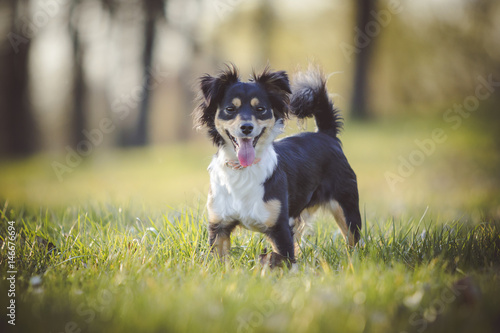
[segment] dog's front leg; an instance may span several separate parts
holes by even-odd
[[[238,223],[239,222],[233,221],[227,221],[221,217],[214,208],[214,199],[211,189],[209,190],[207,206],[208,212],[208,219],[209,225],[208,229],[209,233],[209,243],[211,251],[217,253],[220,259],[223,260],[229,253],[231,245],[230,240],[230,235]]]
[[[285,263],[289,269],[295,263],[294,248],[294,243],[293,238],[292,231],[288,223],[288,218],[284,218],[280,218],[274,226],[268,230],[267,235],[272,244],[273,248],[273,252],[268,256],[267,260],[271,268],[282,266]]]
[[[231,246],[230,239],[230,235],[232,231],[235,227],[237,223],[232,223],[226,224],[221,221],[216,222],[209,222],[209,241],[210,247],[212,251],[217,253],[222,260],[229,254],[230,246]]]

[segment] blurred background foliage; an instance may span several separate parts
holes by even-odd
[[[346,130],[342,137],[347,155],[358,174],[363,205],[368,213],[401,214],[411,208],[420,211],[431,205],[439,214],[451,209],[455,218],[474,212],[476,217],[500,217],[498,167],[500,163],[500,92],[500,2],[492,0],[427,0],[423,1],[387,0],[369,1],[283,0],[7,0],[0,3],[0,55],[0,199],[23,204],[63,205],[89,199],[134,201],[138,197],[149,203],[164,206],[203,201],[209,181],[205,169],[214,150],[203,135],[193,130],[190,114],[194,107],[196,79],[204,73],[215,73],[226,62],[237,64],[245,80],[253,70],[261,70],[268,62],[274,69],[294,72],[312,62],[319,64],[331,76],[328,83],[333,99],[346,118]],[[427,152],[414,142],[429,142],[435,129],[443,129],[446,139]],[[414,168],[406,173],[400,171],[403,159]],[[122,148],[145,146],[149,148],[131,150]],[[297,128],[291,121],[290,134]]]

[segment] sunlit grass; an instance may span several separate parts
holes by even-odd
[[[259,264],[259,255],[271,246],[261,234],[238,229],[233,233],[231,254],[226,265],[209,254],[205,207],[209,179],[206,169],[215,150],[207,140],[190,144],[121,151],[98,151],[59,182],[51,166],[52,161],[64,161],[64,155],[40,155],[24,161],[5,161],[0,163],[0,210],[1,268],[0,295],[7,295],[7,222],[14,221],[18,236],[15,242],[17,328],[23,332],[161,332],[167,331],[240,332],[460,332],[470,331],[493,332],[498,325],[500,309],[500,252],[499,201],[495,168],[499,160],[489,136],[473,126],[464,126],[460,132],[447,132],[448,138],[392,191],[383,173],[397,170],[399,156],[407,157],[415,148],[415,140],[424,140],[433,129],[443,125],[439,121],[417,122],[400,120],[373,124],[347,123],[342,136],[345,152],[358,177],[364,226],[360,245],[354,249],[347,248],[331,216],[320,214],[310,233],[301,244],[297,269],[268,271]],[[9,328],[4,317],[0,323],[0,331]]]
[[[3,236],[7,220],[16,220],[17,284],[17,327],[23,331],[63,332],[69,326],[87,331],[126,332],[185,331],[304,332],[325,331],[358,332],[417,331],[424,329],[429,332],[461,330],[463,325],[474,325],[475,329],[489,332],[493,329],[500,304],[499,299],[500,230],[495,223],[483,223],[474,227],[455,222],[438,224],[425,217],[411,221],[368,221],[362,235],[361,246],[354,249],[347,248],[332,221],[321,219],[313,226],[312,234],[302,242],[297,271],[271,270],[260,267],[257,256],[269,245],[261,235],[242,230],[235,232],[229,263],[225,265],[209,254],[207,231],[204,218],[191,210],[172,212],[149,219],[147,210],[137,215],[127,210],[105,205],[96,205],[85,209],[40,212],[22,211],[5,207],[1,231]],[[471,282],[461,289],[457,282],[464,279]],[[2,249],[2,262],[6,261],[5,245]],[[6,293],[6,282],[2,280],[2,293]]]

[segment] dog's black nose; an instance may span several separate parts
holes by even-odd
[[[243,134],[247,135],[251,133],[252,132],[254,127],[253,124],[249,123],[245,123],[240,126],[240,128]]]

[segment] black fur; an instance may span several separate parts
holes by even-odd
[[[300,119],[311,117],[315,117],[317,126],[320,132],[323,132],[335,137],[340,131],[343,125],[339,111],[335,108],[332,102],[329,98],[326,88],[326,81],[319,70],[311,70],[306,73],[300,73],[295,80],[293,87],[293,93],[290,104],[291,113]]]
[[[195,127],[200,128],[207,126],[209,136],[211,137],[215,145],[220,146],[224,144],[222,137],[217,131],[215,127],[215,116],[220,103],[227,89],[232,85],[236,83],[241,82],[237,68],[232,64],[228,64],[226,69],[220,72],[217,76],[213,77],[208,74],[206,74],[199,79],[200,89],[200,93],[198,97],[198,106],[193,113],[195,120]],[[253,73],[251,80],[262,87],[266,92],[272,106],[275,118],[278,119],[287,119],[289,110],[289,94],[291,93],[288,76],[284,71],[273,72],[267,66],[264,71],[260,74]]]
[[[265,184],[272,183],[274,177],[286,179],[288,210],[289,217],[297,218],[304,209],[327,203],[332,200],[336,200],[344,210],[346,220],[357,242],[359,238],[359,230],[361,226],[361,219],[358,206],[359,201],[356,176],[349,164],[342,150],[339,140],[326,133],[321,132],[315,133],[303,133],[280,140],[274,143],[274,148],[277,153],[279,166],[273,175]],[[270,199],[283,189],[267,186],[266,193]]]
[[[330,204],[334,201],[338,202],[344,214],[347,226],[352,234],[356,244],[360,238],[361,220],[356,175],[350,166],[343,152],[338,134],[342,126],[342,118],[330,99],[326,87],[326,80],[318,70],[298,75],[291,90],[287,74],[283,71],[273,72],[266,68],[261,75],[253,74],[253,83],[241,83],[235,66],[230,66],[216,77],[205,75],[200,80],[200,105],[195,112],[197,126],[206,126],[215,144],[222,147],[224,140],[215,127],[215,117],[218,108],[221,108],[236,96],[245,100],[246,96],[242,98],[246,91],[255,90],[254,83],[264,90],[277,120],[286,119],[290,113],[299,118],[314,117],[319,131],[298,134],[276,141],[272,144],[278,158],[278,163],[273,173],[264,183],[264,202],[277,199],[281,203],[279,215],[275,224],[265,232],[273,243],[278,254],[275,258],[287,258],[291,262],[295,261],[293,238],[293,232],[289,224],[290,218],[299,219],[302,212],[308,208]],[[210,225],[210,235],[212,245],[218,234],[228,236],[236,225],[227,220],[223,231],[216,225]],[[237,91],[239,95],[231,95],[232,91]]]
[[[239,81],[239,74],[237,68],[231,64],[226,66],[226,70],[220,72],[218,76],[214,77],[206,74],[200,78],[200,91],[201,93],[198,98],[199,106],[194,110],[195,126],[199,128],[206,126],[208,128],[208,132],[214,143],[219,146],[225,143],[215,127],[215,116],[220,102],[224,95],[226,89],[231,85]]]
[[[253,73],[252,78],[253,81],[263,86],[263,87],[268,93],[269,98],[271,102],[276,119],[283,119],[288,117],[289,105],[289,95],[291,92],[288,76],[285,71],[272,72],[268,66],[260,75]]]

